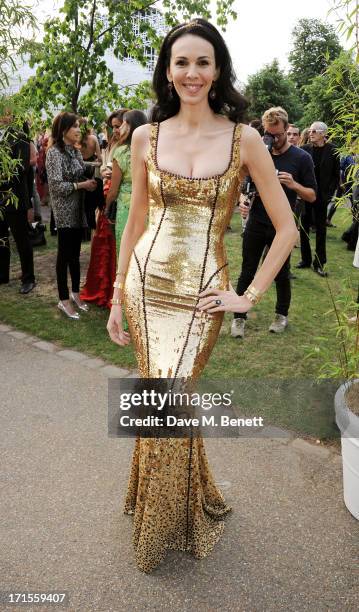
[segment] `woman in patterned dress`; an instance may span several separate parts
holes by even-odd
[[[79,297],[80,283],[80,254],[83,228],[87,226],[81,191],[92,191],[96,189],[96,180],[84,179],[85,167],[81,153],[75,146],[79,142],[80,132],[78,117],[74,113],[64,112],[55,117],[52,127],[52,143],[46,154],[46,168],[52,209],[54,213],[58,236],[58,245],[56,269],[59,298],[58,307],[69,319],[78,319],[79,315],[73,305],[84,311],[88,309],[87,305]],[[69,291],[67,281],[68,269],[71,277],[72,285],[71,295]]]

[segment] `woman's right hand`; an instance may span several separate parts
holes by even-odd
[[[122,309],[121,305],[112,305],[110,315],[108,320],[107,327],[106,327],[112,341],[120,346],[127,346],[130,342],[130,334],[123,330],[122,319]]]
[[[93,191],[96,189],[97,185],[97,184],[96,180],[92,179],[88,179],[78,184],[79,188],[85,189],[87,191]]]
[[[241,215],[243,219],[246,219],[248,217],[249,211],[249,206],[250,202],[246,199],[239,201],[239,210]]]

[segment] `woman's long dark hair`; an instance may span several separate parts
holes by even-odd
[[[174,42],[184,35],[191,34],[201,37],[209,42],[214,47],[216,66],[220,71],[215,87],[216,98],[208,98],[209,104],[213,111],[224,115],[236,123],[242,121],[248,104],[247,100],[235,89],[234,85],[236,78],[228,49],[223,38],[215,27],[204,19],[197,18],[189,22],[176,26],[167,34],[162,43],[153,78],[153,89],[157,97],[157,101],[151,112],[151,121],[160,122],[177,114],[180,108],[180,99],[174,87],[172,89],[172,98],[169,94],[168,83],[166,72],[170,65],[171,51]]]
[[[72,127],[73,127],[78,120],[78,116],[76,114],[64,111],[60,113],[54,118],[52,126],[52,130],[51,139],[52,141],[51,146],[57,146],[63,152],[65,148],[65,144],[63,138],[65,133]]]
[[[137,110],[130,110],[123,115],[123,121],[129,125],[130,129],[129,133],[126,140],[123,144],[131,145],[132,137],[134,130],[138,127],[147,123],[147,118],[144,112]]]

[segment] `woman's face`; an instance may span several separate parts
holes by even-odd
[[[204,100],[208,100],[208,94],[211,88],[213,81],[217,80],[220,70],[216,68],[214,47],[206,40],[199,36],[191,34],[186,34],[177,39],[172,46],[171,53],[170,65],[167,71],[167,76],[168,80],[173,82],[173,85],[177,92],[181,102],[189,104],[198,104]]]
[[[126,140],[129,134],[130,130],[130,125],[124,120],[122,123],[120,130],[120,135],[121,141],[122,141]]]
[[[64,131],[63,137],[64,141],[68,144],[72,144],[73,145],[79,142],[81,137],[81,133],[78,120],[76,121],[74,125],[71,127],[65,132]]]
[[[113,137],[116,141],[120,139],[120,130],[122,125],[122,121],[116,117],[111,120],[111,125],[113,132]]]

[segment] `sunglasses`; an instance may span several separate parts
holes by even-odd
[[[321,133],[324,131],[322,130],[311,129],[310,131],[309,129],[309,133],[312,134]]]

